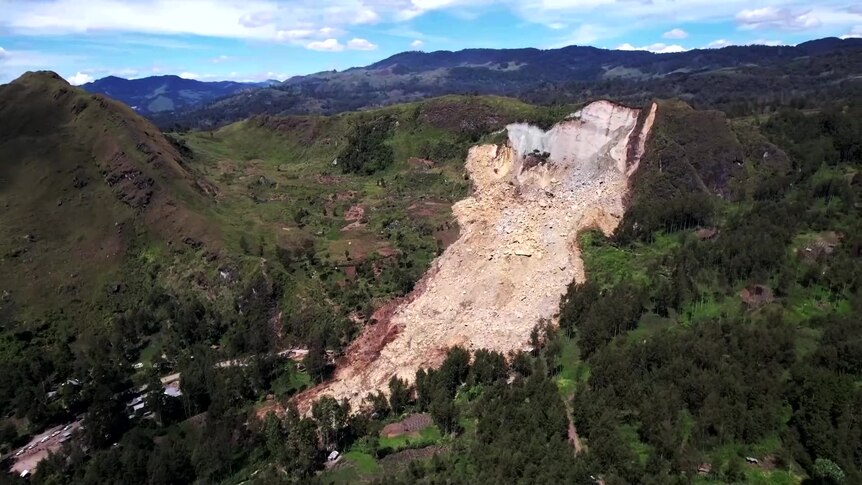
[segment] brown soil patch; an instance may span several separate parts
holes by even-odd
[[[718,232],[717,228],[702,228],[695,231],[695,234],[698,239],[702,241],[705,240],[710,240],[716,236]]]
[[[458,239],[460,235],[460,231],[457,225],[456,226],[440,231],[434,231],[434,237],[440,244],[443,250],[447,248],[454,243]]]
[[[359,196],[358,192],[350,190],[351,191],[341,192],[329,195],[329,200],[333,202],[340,201],[346,201],[355,199]]]
[[[282,133],[294,139],[301,144],[308,145],[320,139],[320,135],[327,120],[318,117],[300,116],[281,116],[260,115],[249,119],[248,122],[250,125]]]
[[[361,230],[365,228],[367,224],[363,223],[359,221],[355,221],[347,225],[341,229],[342,232],[346,232],[355,231]]]
[[[413,217],[430,218],[450,209],[451,205],[443,202],[433,201],[422,201],[411,205],[407,208],[407,212]]]
[[[485,132],[501,129],[507,124],[516,120],[507,116],[501,116],[499,110],[485,103],[480,99],[459,99],[441,98],[424,103],[420,116],[420,120],[435,127],[453,132],[472,131],[477,130]]]
[[[750,309],[758,308],[774,301],[774,295],[772,289],[764,285],[750,285],[740,291],[739,295],[741,299],[748,307]]]
[[[417,434],[422,430],[431,426],[433,423],[431,416],[425,412],[421,414],[413,414],[398,422],[386,425],[381,431],[380,436],[382,437],[391,438],[407,434],[412,435]]]
[[[342,176],[328,175],[324,175],[320,174],[315,176],[315,181],[319,184],[327,186],[335,185],[339,185],[343,183],[346,178]]]
[[[387,470],[391,470],[405,466],[414,461],[418,460],[431,459],[435,454],[444,453],[448,450],[443,446],[437,445],[433,445],[422,448],[405,450],[392,454],[386,456],[380,460],[381,466]]]
[[[349,222],[354,221],[359,221],[364,217],[366,212],[365,208],[358,204],[352,206],[345,212],[344,216],[344,220]]]
[[[388,258],[395,256],[401,252],[396,249],[389,246],[383,246],[385,247],[378,248],[376,252],[381,256]]]
[[[422,170],[428,170],[434,167],[434,162],[431,160],[414,157],[408,158],[408,163],[412,168]]]
[[[820,233],[808,244],[804,247],[798,250],[799,257],[811,261],[815,261],[830,255],[838,245],[839,246],[844,238],[843,234],[833,231],[825,231]]]
[[[352,280],[351,281],[355,279],[357,274],[356,266],[355,265],[352,265],[348,266],[343,266],[342,269],[344,270],[345,276],[348,280]]]

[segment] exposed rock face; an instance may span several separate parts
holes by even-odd
[[[461,345],[473,350],[483,348],[505,352],[525,348],[532,328],[542,320],[554,320],[568,283],[585,278],[577,242],[577,233],[593,226],[610,235],[622,217],[629,174],[636,169],[655,115],[656,106],[642,116],[640,110],[601,101],[590,104],[572,118],[545,132],[529,125],[510,125],[507,146],[485,145],[471,148],[466,166],[474,184],[474,195],[452,206],[462,234],[436,261],[412,295],[368,328],[349,349],[333,380],[299,397],[301,409],[316,397],[326,394],[349,399],[356,409],[370,391],[385,390],[393,374],[412,381],[418,368],[438,366],[450,346]]]

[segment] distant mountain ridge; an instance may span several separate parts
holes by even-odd
[[[205,83],[183,80],[167,83],[182,101],[167,107],[165,77],[141,79],[124,83],[97,81],[83,88],[103,93],[129,103],[165,129],[210,128],[256,115],[328,114],[383,106],[450,94],[492,94],[516,97],[532,103],[579,103],[605,97],[638,105],[653,97],[680,97],[702,108],[730,109],[728,102],[758,103],[770,100],[785,103],[792,99],[827,99],[836,92],[847,93],[862,89],[862,39],[825,38],[792,46],[732,46],[720,49],[700,49],[663,55],[645,51],[611,50],[574,45],[557,49],[468,49],[459,51],[403,52],[367,66],[294,77],[276,84]]]
[[[146,115],[185,109],[204,104],[215,99],[258,88],[267,87],[280,83],[279,81],[249,82],[221,81],[207,82],[184,78],[173,75],[164,75],[133,79],[126,79],[114,76],[110,76],[79,86],[89,92],[107,95],[128,105],[140,113]]]

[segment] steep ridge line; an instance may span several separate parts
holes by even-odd
[[[394,375],[412,381],[418,368],[439,366],[448,348],[459,344],[471,350],[484,348],[505,353],[525,348],[532,328],[541,321],[555,321],[562,296],[571,281],[583,281],[585,276],[576,236],[585,229],[596,227],[608,235],[614,231],[623,215],[629,177],[637,168],[658,107],[653,103],[648,112],[598,100],[547,131],[520,123],[508,126],[509,139],[507,145],[482,145],[471,148],[465,165],[474,185],[474,194],[452,206],[461,230],[460,238],[438,257],[410,296],[380,309],[364,332],[348,349],[331,380],[296,397],[298,408],[305,412],[316,398],[325,395],[348,399],[356,411],[368,393],[379,390],[386,392],[389,379]]]

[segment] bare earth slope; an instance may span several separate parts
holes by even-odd
[[[602,100],[586,106],[581,112],[547,132],[520,123],[508,126],[509,140],[506,146],[486,145],[471,148],[465,165],[475,186],[473,195],[452,207],[461,229],[461,236],[436,261],[410,297],[378,315],[378,322],[368,327],[347,352],[332,380],[298,397],[301,409],[323,394],[349,399],[355,410],[370,391],[385,390],[389,379],[395,375],[412,380],[418,368],[439,366],[447,348],[458,344],[473,350],[484,348],[504,352],[524,348],[532,328],[542,320],[553,321],[569,282],[585,278],[576,235],[584,229],[596,227],[609,235],[616,227],[624,211],[629,175],[636,169],[655,116],[655,104],[647,113]]]

